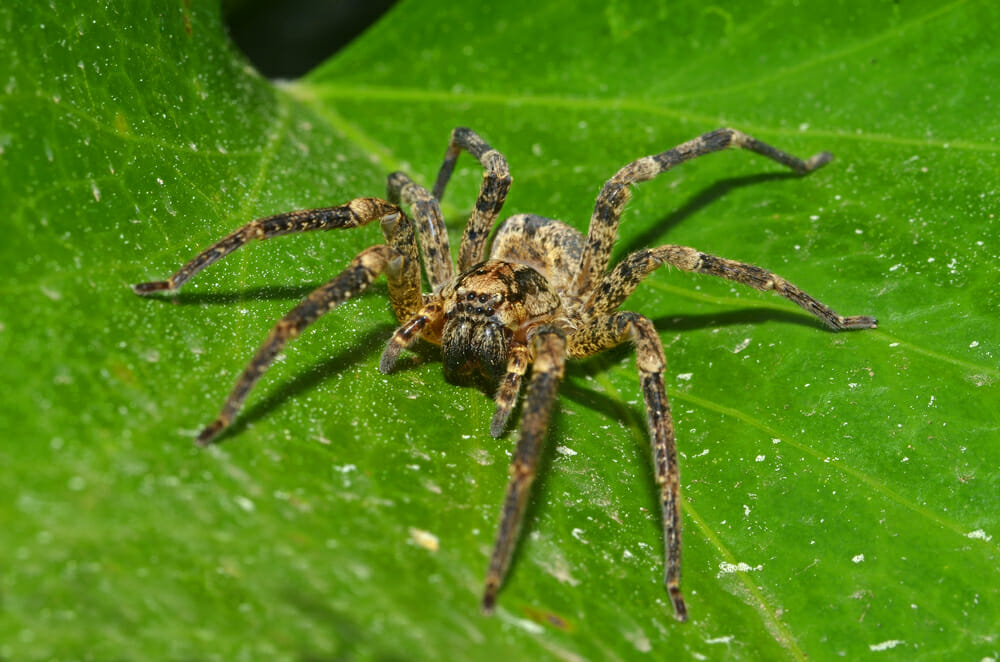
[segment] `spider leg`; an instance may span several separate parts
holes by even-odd
[[[141,295],[162,291],[171,292],[177,290],[198,272],[253,240],[263,240],[282,235],[313,230],[347,229],[364,225],[376,219],[383,219],[382,226],[387,242],[407,258],[404,272],[390,278],[390,296],[394,290],[398,294],[392,306],[398,311],[402,308],[418,309],[421,305],[419,288],[420,282],[416,241],[411,223],[396,205],[377,198],[358,198],[340,206],[290,212],[252,221],[202,251],[167,280],[135,284],[132,290]],[[397,222],[400,218],[407,219],[404,223]]]
[[[285,315],[274,327],[238,380],[216,419],[202,430],[196,440],[199,445],[205,446],[211,443],[234,419],[249,392],[289,341],[299,336],[304,329],[341,303],[364,291],[377,276],[384,271],[399,271],[405,258],[398,250],[386,245],[376,245],[362,251],[343,272],[315,290],[303,301]]]
[[[686,271],[708,274],[735,281],[762,291],[772,291],[795,303],[821,320],[833,330],[876,328],[877,320],[870,316],[843,316],[778,275],[756,266],[707,254],[688,247],[673,245],[665,245],[657,248],[640,250],[623,259],[598,285],[585,307],[587,314],[595,318],[611,313],[632,293],[641,280],[663,264],[671,265]]]
[[[497,405],[491,424],[490,431],[493,437],[498,438],[502,435],[517,398],[529,358],[528,345],[516,342],[511,346],[506,373],[495,396],[495,401]]]
[[[411,206],[419,238],[419,242],[425,268],[432,291],[436,292],[454,276],[447,233],[439,202],[423,187],[415,183],[403,172],[394,172],[387,178],[388,198],[393,204],[405,203]]]
[[[481,188],[461,242],[458,260],[458,272],[463,272],[484,259],[484,245],[499,214],[512,181],[506,159],[497,151],[491,148],[476,132],[464,127],[457,127],[452,132],[443,162],[433,188],[433,197],[440,201],[460,153],[464,149],[477,158],[485,169]]]
[[[379,370],[384,374],[390,374],[402,350],[411,346],[416,340],[422,336],[433,342],[440,342],[440,323],[443,318],[443,307],[440,301],[434,299],[396,330],[388,342],[380,361]],[[426,330],[429,323],[431,327],[432,335],[427,335]]]
[[[665,584],[678,620],[687,620],[687,611],[680,585],[681,551],[681,525],[679,469],[674,428],[664,383],[665,357],[659,337],[652,322],[647,318],[632,312],[620,312],[609,317],[602,317],[571,335],[567,351],[571,357],[582,358],[631,340],[636,345],[636,362],[647,413],[647,419],[652,448],[655,479],[660,491],[665,547]]]
[[[723,128],[705,134],[662,153],[641,158],[626,165],[605,183],[596,201],[574,291],[582,294],[599,281],[607,266],[622,212],[631,195],[630,185],[649,180],[683,162],[711,153],[734,147],[745,149],[760,154],[788,167],[799,174],[806,174],[828,163],[834,157],[828,152],[821,152],[805,161],[733,129]]]
[[[514,453],[501,519],[486,578],[482,608],[485,613],[492,613],[500,586],[506,574],[518,536],[531,485],[534,479],[552,408],[563,373],[566,343],[563,333],[555,328],[545,327],[538,330],[533,339],[534,359],[533,370],[524,407],[521,426],[521,435]]]

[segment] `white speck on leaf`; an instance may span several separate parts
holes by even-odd
[[[978,529],[967,534],[966,533],[966,537],[972,539],[977,539],[989,542],[992,540],[992,536],[986,534],[984,530]]]
[[[419,546],[432,552],[437,552],[439,549],[439,541],[438,537],[431,533],[411,526],[408,530],[412,541]]]
[[[532,634],[541,634],[544,632],[544,628],[540,625],[530,620],[511,617],[505,610],[499,610],[498,615],[502,620],[518,627]]]
[[[870,651],[877,652],[891,649],[906,642],[902,640],[894,640],[888,640],[875,644],[869,645]]]
[[[763,569],[763,565],[761,564],[754,567],[744,562],[739,562],[734,564],[723,561],[719,563],[719,572],[717,573],[717,577],[727,574],[732,574],[738,572],[742,572],[759,571]]]
[[[852,562],[856,564],[858,564],[864,561],[865,557],[863,553],[856,555],[852,557]]]
[[[41,290],[44,295],[51,300],[56,301],[61,300],[62,296],[61,292],[52,289],[42,285]]]
[[[639,652],[646,653],[650,652],[652,648],[651,642],[641,629],[634,632],[625,632],[624,635],[626,639],[630,641]]]

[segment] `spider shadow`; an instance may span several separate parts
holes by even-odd
[[[215,443],[223,442],[227,437],[239,435],[251,424],[270,415],[277,407],[289,400],[314,389],[335,374],[340,373],[359,363],[376,351],[381,351],[396,327],[387,323],[382,323],[368,330],[352,345],[344,348],[335,355],[316,362],[291,379],[279,385],[263,399],[250,406],[236,418],[232,425],[226,428]]]
[[[361,625],[353,614],[333,608],[322,596],[309,587],[290,586],[283,591],[285,602],[293,608],[308,622],[319,623],[336,634],[340,641],[337,653],[323,655],[308,650],[308,642],[299,642],[299,661],[304,662],[342,662],[354,659],[369,646],[376,650],[363,657],[379,662],[402,662],[407,659],[377,642],[370,641],[367,635],[371,625]]]
[[[628,406],[626,400],[641,399],[642,395],[637,371],[632,363],[626,368],[635,371],[635,390],[619,398],[610,396],[586,385],[583,379],[619,366],[627,358],[634,358],[634,349],[628,342],[583,360],[566,363],[566,377],[560,387],[560,395],[587,409],[598,413],[604,418],[645,432],[647,423],[643,405]],[[757,324],[769,321],[807,326],[831,333],[836,333],[813,318],[793,310],[747,308],[699,315],[663,316],[652,320],[659,334],[674,331],[682,331],[738,325]],[[656,512],[660,508],[655,482],[654,470],[648,447],[638,449],[643,458],[643,464],[649,483],[650,512]],[[667,353],[667,366],[671,364],[668,348]]]
[[[307,284],[303,285],[271,285],[231,291],[215,292],[200,292],[182,291],[173,296],[167,297],[158,297],[162,300],[179,305],[231,305],[243,303],[249,300],[278,300],[301,301],[321,285],[318,284]]]
[[[759,325],[765,322],[778,322],[782,324],[794,324],[832,333],[837,333],[814,318],[795,309],[786,310],[780,309],[747,307],[740,309],[694,315],[666,315],[655,318],[651,318],[658,332],[663,333],[669,331],[684,331],[740,325]]]
[[[213,443],[223,443],[228,437],[240,434],[252,423],[268,415],[278,406],[288,399],[315,388],[332,374],[343,371],[356,364],[377,347],[381,348],[396,327],[389,324],[380,324],[365,333],[356,345],[344,349],[336,355],[315,363],[301,374],[279,386],[262,400],[244,410],[231,425],[227,426]],[[315,284],[299,285],[270,285],[224,292],[196,292],[184,291],[168,297],[150,297],[175,305],[233,305],[251,300],[287,300],[298,304],[321,285]],[[378,287],[372,287],[354,298],[357,299],[379,294]]]
[[[627,255],[641,249],[648,248],[656,242],[671,228],[677,225],[685,219],[713,203],[718,199],[737,189],[773,181],[780,181],[788,179],[798,179],[803,176],[789,172],[771,172],[728,178],[714,183],[687,200],[683,205],[667,215],[622,246]]]
[[[732,326],[761,325],[766,322],[776,322],[782,324],[792,324],[812,328],[822,332],[837,333],[814,318],[795,309],[786,310],[780,309],[747,307],[739,309],[693,315],[665,315],[651,319],[659,335],[674,331],[678,332]],[[591,376],[606,370],[628,356],[634,354],[634,348],[627,342],[583,360],[567,363],[567,375]],[[667,349],[667,366],[671,364],[668,347]]]
[[[505,587],[517,573],[517,567],[526,547],[521,541],[525,540],[530,532],[534,531],[540,511],[550,506],[554,501],[548,497],[549,478],[556,451],[556,443],[543,443],[539,457],[535,475],[522,517],[520,531],[517,535],[505,577],[501,584],[497,599],[498,605],[503,603],[502,595]],[[512,412],[509,423],[504,433],[497,441],[510,443],[518,440],[520,418],[519,414],[520,403],[516,410]],[[553,431],[560,427],[561,417],[560,409],[556,404],[551,410],[549,422],[545,435],[546,439],[554,438]],[[518,400],[523,403],[523,396]],[[559,508],[564,508],[560,501]]]

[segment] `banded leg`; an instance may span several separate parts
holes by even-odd
[[[703,253],[692,248],[674,245],[665,245],[657,248],[640,250],[623,259],[610,273],[605,276],[586,305],[587,314],[594,318],[609,314],[617,308],[634,290],[642,279],[665,263],[686,271],[713,275],[737,282],[762,291],[771,291],[795,303],[821,320],[833,330],[876,328],[877,320],[870,316],[843,316],[781,277],[760,267]]]
[[[510,475],[496,539],[486,577],[482,608],[485,613],[492,613],[500,586],[507,572],[520,529],[531,485],[535,476],[553,405],[563,373],[566,343],[563,333],[557,329],[543,328],[533,338],[534,355],[533,372],[529,385],[522,418],[521,433],[510,469]]]
[[[416,242],[411,222],[396,205],[377,198],[358,198],[340,206],[290,212],[252,221],[202,251],[167,280],[135,284],[132,289],[138,294],[144,295],[159,291],[172,292],[177,290],[198,272],[253,240],[263,240],[287,234],[316,230],[350,229],[364,225],[376,219],[383,219],[382,228],[387,242],[406,258],[399,273],[390,274],[390,297],[395,292],[393,304],[395,310],[408,309],[410,314],[421,306],[419,267]]]
[[[711,153],[734,147],[745,149],[760,154],[788,167],[798,174],[806,174],[828,163],[834,157],[828,152],[821,152],[804,161],[734,129],[723,128],[705,134],[662,153],[641,158],[622,167],[603,187],[596,201],[575,287],[576,293],[582,293],[598,282],[606,270],[622,212],[631,195],[630,185],[649,180],[683,162]]]
[[[528,346],[515,341],[511,346],[506,373],[500,384],[494,399],[497,405],[491,424],[490,431],[493,437],[498,438],[502,435],[517,398],[528,361]]]
[[[453,277],[453,269],[448,238],[439,202],[423,187],[415,183],[403,172],[395,172],[389,176],[387,186],[389,200],[396,205],[402,202],[411,206],[413,216],[419,238],[419,245],[424,261],[424,265],[432,291],[437,292],[439,288]]]
[[[389,340],[381,358],[379,369],[384,374],[390,374],[402,350],[411,346],[416,340],[422,336],[432,342],[440,343],[440,328],[443,317],[443,307],[440,301],[433,301],[425,306],[414,316],[397,329]],[[431,334],[425,333],[429,324]]]
[[[621,312],[609,317],[604,317],[588,328],[581,329],[571,337],[568,352],[571,357],[584,357],[631,340],[636,345],[636,362],[647,413],[647,419],[652,448],[655,479],[659,488],[665,544],[665,583],[677,620],[686,621],[687,611],[680,585],[681,571],[681,523],[679,470],[674,429],[664,383],[665,357],[660,340],[651,321],[647,318],[632,312]]]
[[[362,251],[342,273],[315,290],[303,301],[285,315],[274,327],[238,380],[216,419],[202,430],[196,439],[199,445],[205,446],[211,443],[234,419],[249,392],[288,342],[299,336],[305,328],[344,301],[364,291],[377,276],[385,270],[392,261],[402,257],[395,248],[384,245],[377,245]]]
[[[506,159],[472,130],[464,127],[458,127],[453,130],[445,156],[433,189],[433,197],[440,201],[460,154],[463,149],[477,158],[485,170],[480,192],[462,238],[458,260],[458,272],[463,272],[485,259],[485,243],[504,203],[512,181]]]

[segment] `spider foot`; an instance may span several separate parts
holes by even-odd
[[[171,281],[153,281],[132,285],[132,288],[135,293],[139,295],[146,295],[154,292],[163,291],[172,291],[175,289]]]
[[[392,370],[402,350],[402,346],[395,341],[395,338],[391,338],[384,351],[380,360],[379,369],[382,374],[389,374]]]
[[[495,607],[496,597],[498,586],[492,583],[488,583],[483,598],[481,607],[483,614],[488,616],[493,614]]]
[[[681,622],[686,622],[688,619],[688,615],[687,608],[679,587],[668,587],[668,591],[674,611],[675,618]]]
[[[507,421],[511,413],[511,409],[506,407],[498,407],[495,412],[491,422],[490,433],[494,438],[499,438],[503,435]]]
[[[206,447],[212,444],[215,439],[228,424],[228,422],[220,418],[214,421],[202,430],[196,439],[196,444],[202,447]]]
[[[878,323],[876,318],[869,316],[851,316],[847,317],[843,317],[837,320],[836,328],[841,330],[866,329],[877,328]]]
[[[806,168],[805,172],[811,172],[825,165],[833,160],[833,156],[830,152],[824,151],[810,157],[805,163]]]

